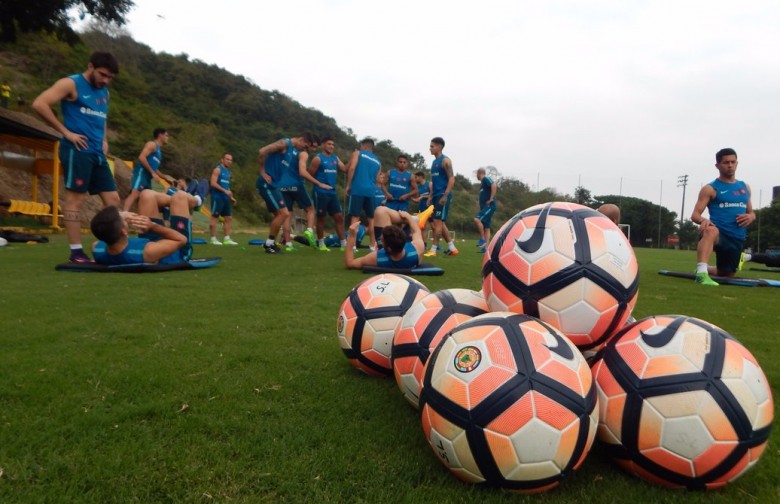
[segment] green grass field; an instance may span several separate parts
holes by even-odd
[[[622,473],[596,445],[580,470],[555,490],[533,497],[460,483],[440,465],[424,438],[417,413],[404,401],[393,380],[367,377],[350,366],[340,351],[335,330],[337,311],[346,294],[366,275],[343,269],[341,253],[304,250],[281,256],[265,255],[261,247],[195,246],[195,257],[223,256],[223,263],[209,270],[146,274],[55,273],[53,265],[66,259],[67,249],[63,236],[54,236],[51,244],[11,244],[0,251],[0,502],[414,502],[695,502],[780,502],[780,434],[775,428],[764,456],[754,469],[723,490],[708,493],[667,491]],[[751,350],[776,388],[780,381],[780,366],[773,356],[780,337],[780,289],[735,287],[703,288],[690,281],[657,276],[657,269],[693,270],[694,253],[637,249],[642,274],[636,316],[676,313],[699,317],[725,328]],[[434,260],[447,271],[443,277],[419,277],[431,290],[458,287],[480,290],[480,257],[472,241],[459,244],[461,255]],[[249,236],[236,235],[245,244]]]

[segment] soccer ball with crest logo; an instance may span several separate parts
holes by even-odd
[[[597,397],[590,370],[583,356],[565,336],[552,326],[530,316],[505,312],[492,312],[475,317],[463,323],[446,335],[427,362],[420,398],[420,407],[423,430],[436,457],[457,477],[467,482],[480,483],[532,493],[544,491],[557,485],[581,465],[593,443],[598,420]]]

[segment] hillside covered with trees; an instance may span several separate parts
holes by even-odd
[[[270,218],[255,190],[258,148],[277,139],[307,130],[335,138],[339,157],[346,161],[358,140],[350,129],[313,107],[297,102],[279,90],[267,90],[246,78],[183,54],[156,53],[150,47],[136,42],[124,31],[113,24],[93,22],[89,30],[70,39],[41,31],[23,31],[15,34],[15,40],[0,44],[0,77],[10,83],[16,96],[25,96],[26,105],[20,108],[32,114],[29,102],[59,77],[83,71],[92,50],[113,51],[120,63],[120,72],[111,87],[112,99],[109,117],[109,134],[111,154],[125,160],[134,160],[154,127],[167,127],[173,140],[165,147],[162,170],[175,176],[205,177],[225,151],[234,154],[235,193],[240,202],[236,212],[239,222],[248,227],[259,227]],[[695,247],[697,228],[689,222],[684,223],[680,231],[676,213],[647,201],[632,197],[611,195],[592,196],[586,188],[576,188],[572,197],[549,189],[534,191],[524,182],[502,174],[497,167],[487,166],[488,175],[497,181],[499,208],[493,224],[496,228],[517,212],[534,204],[550,201],[574,201],[594,207],[605,202],[618,204],[622,208],[623,222],[631,225],[631,241],[634,246],[664,246],[668,236],[679,234],[681,247]],[[474,234],[473,216],[477,209],[478,185],[474,176],[477,166],[463,168],[456,174],[455,195],[449,221],[450,229],[462,233]],[[376,151],[386,170],[395,165],[395,159],[402,151],[389,139],[378,139]],[[411,157],[411,170],[428,170],[430,158],[418,153],[405,153]],[[769,223],[764,222],[763,241],[778,234]],[[756,229],[751,229],[750,241],[756,242]],[[344,190],[342,176],[338,188],[342,195]],[[773,209],[766,209],[767,218]]]

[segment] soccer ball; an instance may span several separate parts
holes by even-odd
[[[695,489],[708,489],[720,487],[737,478],[756,463],[765,448],[773,418],[773,399],[765,376],[755,359],[747,349],[723,330],[702,320],[682,316],[671,315],[644,318],[617,334],[600,353],[592,368],[599,396],[600,418],[598,436],[621,466],[630,473],[667,487]]]
[[[501,227],[489,244],[482,266],[483,292],[492,311],[508,311],[535,316],[563,331],[580,350],[596,349],[623,326],[635,305],[638,293],[638,265],[631,246],[622,231],[608,218],[595,210],[577,204],[556,202],[533,206],[516,215]]]
[[[494,312],[478,316],[462,324],[445,336],[427,362],[420,398],[423,431],[437,457],[457,477],[467,482],[481,483],[533,493],[551,489],[581,465],[593,443],[598,421],[597,395],[587,363],[575,346],[554,327],[530,316],[505,312]]]
[[[421,386],[424,366],[429,356],[439,343],[446,333],[467,320],[490,311],[482,294],[467,289],[455,288],[429,294],[418,301],[407,311],[397,327],[393,341],[392,356],[392,365],[395,378],[400,389],[406,399],[417,409],[419,399],[419,390]]]
[[[374,276],[358,284],[350,293],[341,305],[337,321],[337,329],[340,346],[351,364],[370,375],[379,376],[392,376],[391,353],[393,336],[397,324],[412,304],[429,293],[428,289],[421,283],[405,275],[387,273]]]

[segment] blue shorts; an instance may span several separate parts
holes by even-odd
[[[131,190],[142,191],[145,189],[152,189],[152,177],[147,170],[142,167],[135,167],[133,170],[131,180]]]
[[[293,209],[293,204],[297,204],[302,210],[313,206],[311,198],[303,185],[297,186],[280,188],[280,191],[284,199],[286,205],[289,209]]]
[[[210,211],[213,217],[232,217],[232,202],[228,196],[217,195],[215,191],[211,195],[211,204]]]
[[[368,218],[373,218],[375,210],[375,201],[374,196],[363,196],[349,195],[348,215],[358,217],[364,212]]]
[[[158,264],[176,264],[189,261],[192,255],[192,247],[191,243],[192,237],[192,232],[191,221],[189,218],[180,216],[171,216],[170,220],[171,228],[184,235],[187,239],[187,244],[172,254],[159,260]],[[139,238],[144,238],[150,241],[158,241],[163,238],[155,233],[147,232],[139,234]],[[164,226],[164,222],[160,219],[150,219],[154,222]]]
[[[719,274],[724,273],[733,273],[737,272],[740,258],[744,248],[744,240],[735,239],[721,234],[714,248],[716,255],[716,266]]]
[[[79,151],[72,147],[69,142],[65,141],[60,143],[59,153],[60,161],[62,166],[65,183],[65,188],[73,192],[95,194],[106,192],[115,192],[117,189],[115,181],[105,155]]]
[[[272,213],[275,213],[286,207],[284,199],[278,189],[267,183],[262,176],[258,176],[256,187],[261,198],[265,201],[268,211]]]
[[[490,228],[491,226],[492,217],[496,210],[496,206],[495,201],[489,205],[485,205],[475,217],[477,219],[482,222],[483,226],[486,228]]]
[[[435,195],[432,199],[434,208],[434,212],[432,218],[434,220],[441,220],[442,222],[446,222],[450,205],[452,200],[452,194],[450,193],[447,197],[446,201],[444,205],[440,205],[439,202],[443,195]]]
[[[323,217],[327,215],[333,216],[342,213],[342,209],[337,194],[333,193],[329,193],[319,192],[315,190],[313,194],[314,203],[316,211],[318,217]]]

